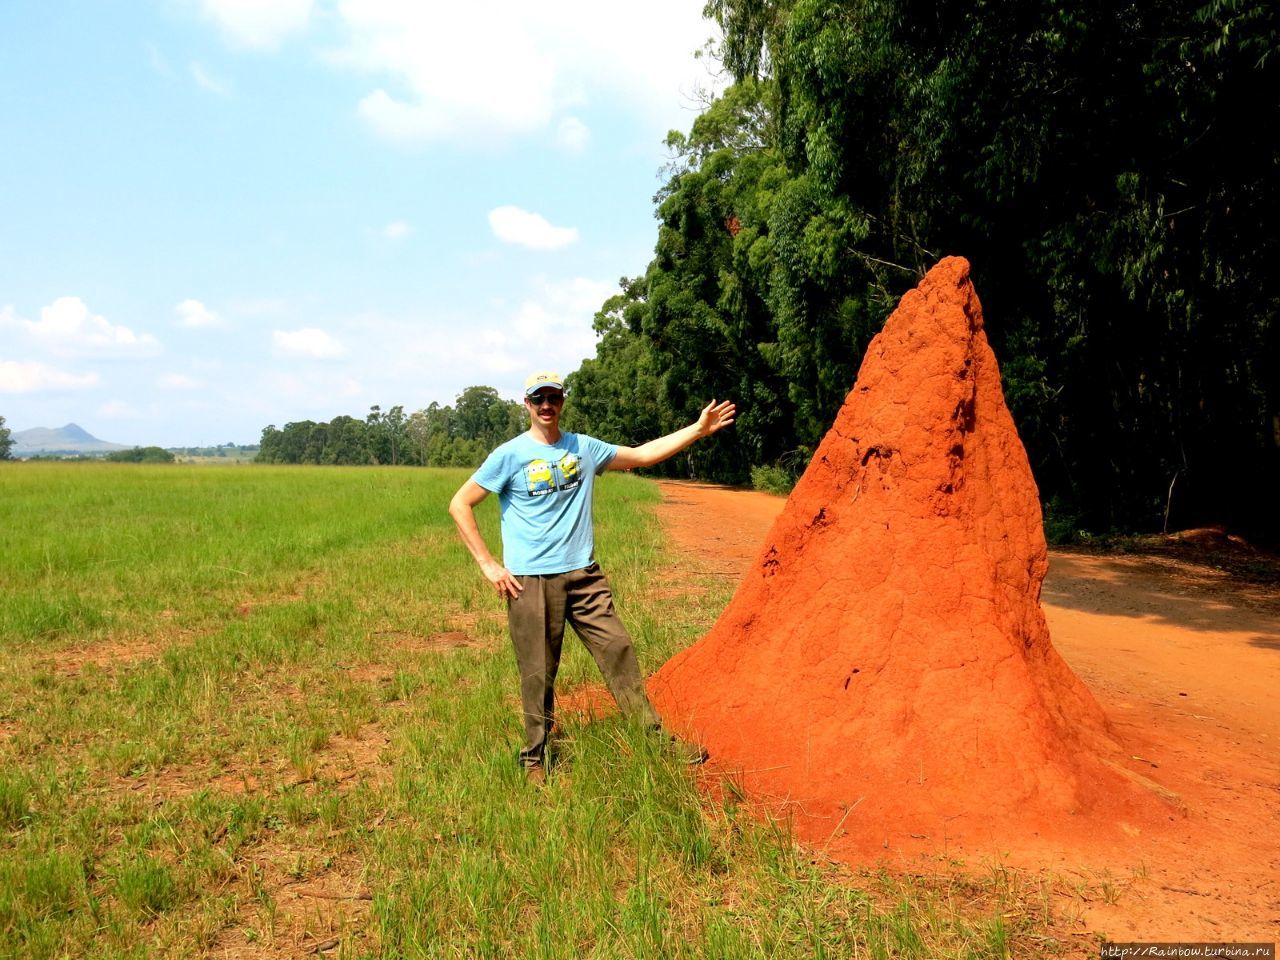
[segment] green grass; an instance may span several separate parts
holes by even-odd
[[[0,957],[186,957],[208,953],[296,955],[331,942],[324,955],[347,957],[997,957],[1054,953],[1040,933],[1049,910],[1006,884],[925,883],[839,869],[791,842],[784,825],[751,819],[732,799],[716,804],[699,794],[693,776],[619,716],[565,715],[555,774],[543,792],[525,786],[514,761],[520,738],[515,678],[502,609],[456,537],[444,507],[465,471],[362,468],[205,468],[31,463],[0,470]],[[653,511],[657,488],[640,478],[610,475],[598,485],[598,547],[647,673],[707,629],[732,586],[715,579],[680,604],[658,598],[672,568]],[[577,644],[567,644],[560,690],[599,684],[594,665]],[[496,504],[481,507],[481,527],[496,548]]]

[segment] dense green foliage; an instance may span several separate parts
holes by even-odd
[[[6,422],[4,417],[0,415],[0,460],[12,459],[11,450],[15,442],[12,438],[10,429],[5,424]]]
[[[492,386],[472,386],[462,392],[451,407],[435,403],[406,417],[402,406],[395,406],[385,413],[375,405],[363,421],[344,415],[325,423],[306,421],[289,423],[281,430],[272,425],[263,430],[257,463],[351,465],[478,466],[490,449],[520,432],[527,424],[522,405],[502,399]]]
[[[1046,501],[1087,527],[1147,528],[1216,520],[1275,535],[1274,491],[1280,481],[1280,272],[1272,268],[1280,249],[1280,55],[1280,6],[1255,0],[909,2],[905,0],[711,0],[707,10],[724,28],[721,59],[738,80],[696,120],[688,136],[673,133],[670,177],[656,198],[660,228],[653,261],[597,314],[598,353],[570,378],[573,396],[566,423],[630,443],[687,423],[706,399],[731,396],[741,407],[734,439],[695,447],[665,469],[724,481],[745,482],[753,466],[802,467],[853,381],[864,349],[902,293],[944,254],[969,258],[1009,400]]]
[[[174,453],[156,446],[136,447],[130,449],[113,451],[106,453],[103,459],[111,462],[130,463],[172,463],[175,459]]]

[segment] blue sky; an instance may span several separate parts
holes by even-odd
[[[14,430],[76,422],[104,440],[167,446],[256,441],[263,426],[404,405],[407,412],[452,399],[468,385],[487,384],[514,398],[529,369],[572,369],[595,351],[590,317],[623,276],[643,272],[657,236],[652,206],[667,130],[691,125],[700,91],[715,85],[708,62],[694,56],[715,30],[700,14],[703,0],[660,0],[626,6],[588,2],[452,5],[390,0],[11,0],[0,5],[0,382],[0,414]]]

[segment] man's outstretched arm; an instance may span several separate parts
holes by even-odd
[[[617,454],[609,464],[609,469],[628,469],[650,466],[661,462],[680,452],[702,437],[708,436],[733,423],[736,412],[736,405],[728,400],[719,404],[713,399],[701,412],[698,421],[680,430],[636,447],[619,447]]]
[[[493,557],[479,530],[474,514],[474,509],[490,492],[469,478],[450,500],[449,512],[455,523],[461,538],[486,577],[501,597],[515,599],[523,588],[515,576]]]

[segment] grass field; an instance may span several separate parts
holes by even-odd
[[[555,775],[545,791],[526,786],[514,763],[520,734],[513,659],[506,644],[503,610],[454,534],[444,507],[466,472],[410,469],[31,464],[0,466],[0,955],[7,957],[854,957],[992,957],[1052,954],[1044,898],[999,872],[981,883],[938,879],[926,883],[840,869],[790,842],[784,824],[754,820],[734,798],[712,802],[651,736],[614,715],[566,714]],[[668,556],[653,511],[657,489],[640,478],[609,475],[597,489],[598,548],[647,673],[707,629],[732,587],[715,580],[672,602]],[[570,701],[594,702],[599,679],[586,652],[570,641],[559,686]],[[496,549],[496,504],[481,507],[482,528]]]

